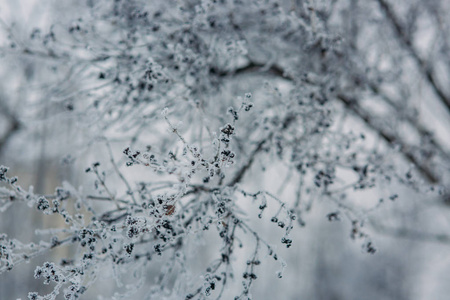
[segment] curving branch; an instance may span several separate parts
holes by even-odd
[[[360,106],[357,100],[347,95],[341,93],[337,95],[336,99],[343,103],[347,109],[351,111],[371,129],[379,135],[385,142],[393,147],[398,145],[400,147],[399,151],[407,160],[415,165],[420,174],[428,181],[435,184],[440,183],[441,179],[440,175],[435,170],[425,163],[419,160],[414,154],[409,146],[398,137],[393,134],[388,132],[376,124],[370,114],[364,108]],[[294,83],[295,79],[291,75],[286,72],[279,66],[273,65],[268,68],[264,65],[250,61],[248,64],[231,72],[216,72],[220,76],[228,76],[259,72],[272,75],[283,78]],[[242,175],[238,175],[242,172],[245,172],[248,167],[244,166],[237,174],[235,179],[231,182],[235,183],[241,179]],[[425,129],[415,127],[421,133],[425,132]],[[260,151],[255,151],[250,157],[251,157]],[[374,86],[372,91],[378,91]],[[249,162],[251,166],[252,161],[252,157]]]
[[[446,95],[442,88],[438,84],[437,80],[431,68],[426,61],[421,58],[417,51],[414,47],[410,35],[405,31],[404,27],[392,8],[391,7],[386,0],[377,0],[387,19],[388,19],[392,26],[395,34],[403,47],[407,50],[418,66],[420,71],[435,93],[450,113],[450,96]]]
[[[350,97],[343,94],[338,94],[337,98],[351,111],[356,115],[370,128],[374,131],[390,145],[400,145],[400,151],[405,158],[416,166],[418,170],[429,182],[434,183],[438,183],[440,179],[439,175],[430,167],[419,160],[410,149],[410,147],[403,142],[397,137],[393,134],[385,130],[380,126],[376,124],[370,114],[363,109],[357,102],[356,99]]]

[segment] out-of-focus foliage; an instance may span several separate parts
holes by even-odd
[[[381,217],[372,217],[372,212],[401,198],[400,193],[426,198],[443,206],[448,200],[449,166],[448,136],[450,93],[446,88],[450,72],[448,4],[444,1],[403,1],[392,3],[385,0],[263,1],[175,1],[102,0],[96,1],[61,1],[54,5],[49,26],[30,28],[1,21],[6,38],[0,51],[5,88],[0,100],[5,129],[0,138],[0,149],[8,159],[22,160],[20,154],[8,152],[8,147],[34,157],[35,151],[14,140],[14,135],[33,135],[41,124],[56,134],[45,137],[54,145],[40,154],[53,158],[64,145],[65,126],[76,126],[76,135],[62,160],[80,173],[82,186],[63,181],[52,195],[25,187],[2,166],[0,170],[0,211],[24,204],[48,217],[63,221],[56,227],[35,232],[45,238],[36,244],[5,235],[0,235],[0,273],[11,271],[17,265],[55,249],[69,247],[71,256],[35,267],[34,277],[53,288],[44,294],[30,290],[28,299],[54,299],[61,293],[65,299],[77,299],[95,286],[99,278],[115,278],[115,299],[126,298],[141,292],[149,299],[200,299],[224,297],[230,281],[242,282],[241,289],[231,296],[249,300],[261,264],[271,264],[280,271],[272,276],[282,278],[286,266],[277,249],[294,245],[296,227],[309,227],[305,219],[317,202],[325,202],[328,209],[322,220],[347,222],[350,237],[369,254],[376,253],[376,241],[369,234],[371,230],[390,232],[412,238],[448,242],[448,237],[405,228],[386,229]],[[214,249],[211,256],[201,262],[201,277],[191,259],[205,248]],[[281,229],[275,241],[261,230],[258,219]]]

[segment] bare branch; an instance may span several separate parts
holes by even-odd
[[[430,85],[438,97],[441,101],[446,107],[450,114],[450,97],[446,95],[442,88],[439,87],[436,77],[428,63],[422,59],[419,55],[417,51],[414,47],[410,36],[406,33],[404,28],[394,11],[391,7],[386,0],[377,0],[380,6],[384,12],[386,17],[392,25],[394,32],[398,38],[402,45],[410,54],[418,66],[420,71],[423,73],[424,77]]]

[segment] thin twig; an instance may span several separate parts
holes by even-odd
[[[112,151],[110,144],[106,138],[105,139],[105,140],[110,157],[110,160],[116,173],[122,181],[126,186],[127,188],[127,192],[131,197],[133,201],[133,203],[137,205],[137,202],[134,196],[133,191],[130,185],[126,179],[120,171],[114,159]]]

